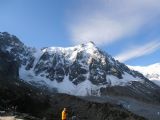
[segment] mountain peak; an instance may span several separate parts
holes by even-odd
[[[94,47],[92,48],[96,47],[95,43],[92,41],[90,41],[85,44],[83,45],[90,47]]]
[[[98,49],[95,44],[95,43],[91,41],[89,42],[80,44],[75,46],[65,47],[52,47],[54,46],[50,47],[47,47],[42,49],[43,52],[47,51],[52,53],[53,52],[60,52],[65,53],[63,52],[67,53],[65,52],[69,53],[77,51],[77,52],[80,51],[87,51],[91,53],[93,53],[93,52],[98,50]]]
[[[86,44],[90,45],[94,45],[95,47],[95,43],[92,41],[90,41]]]
[[[94,42],[92,41],[91,41],[84,43],[80,44],[81,47],[87,47],[91,48],[91,47],[95,48],[96,46]]]
[[[94,42],[90,41],[76,46],[73,47],[76,47],[82,50],[93,51],[97,51],[97,47]]]

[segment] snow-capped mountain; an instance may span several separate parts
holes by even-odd
[[[34,56],[36,56],[34,62],[25,66],[22,66],[20,70],[20,75],[22,79],[27,79],[28,75],[30,78],[31,82],[38,80],[38,82],[43,82],[52,88],[53,87],[58,87],[59,92],[66,92],[70,94],[82,95],[91,94],[92,94],[91,91],[96,93],[94,94],[99,94],[99,92],[100,88],[108,86],[117,86],[115,85],[123,86],[129,84],[133,81],[139,81],[144,82],[143,77],[141,74],[137,73],[137,75],[134,71],[130,71],[125,65],[120,63],[116,61],[110,56],[97,48],[92,42],[89,42],[89,43],[67,48],[55,47],[51,47],[40,50],[37,51]],[[27,66],[32,66],[30,67]]]
[[[29,83],[33,85],[40,86],[38,87],[47,86],[50,90],[55,89],[59,92],[64,93],[75,95],[102,95],[113,94],[124,95],[139,98],[139,100],[142,96],[148,100],[148,98],[152,98],[152,96],[157,96],[153,99],[158,99],[157,92],[160,88],[146,78],[140,73],[136,71],[130,69],[124,64],[117,61],[109,55],[103,51],[96,47],[96,45],[92,42],[71,47],[64,48],[60,47],[49,47],[41,49],[37,49],[28,47],[23,44],[18,38],[5,32],[6,33],[0,33],[0,47],[2,51],[12,55],[14,60],[18,62],[20,67],[19,74],[20,78]]]
[[[127,66],[132,69],[140,72],[150,80],[154,82],[160,86],[160,63],[155,63],[157,64],[154,64],[146,66]]]

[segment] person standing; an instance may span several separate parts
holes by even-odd
[[[67,109],[65,107],[62,112],[62,116],[61,114],[62,120],[67,120]]]

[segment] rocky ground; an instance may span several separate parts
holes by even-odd
[[[160,120],[160,104],[151,104],[150,102],[146,103],[148,102],[141,102],[134,99],[128,98],[129,97],[115,96],[109,96],[97,97],[93,96],[89,96],[87,97],[80,97],[83,99],[90,101],[98,102],[102,103],[106,103],[107,101],[107,103],[116,104],[122,106],[132,112],[136,114],[144,117],[150,120]]]
[[[1,95],[0,102],[0,110],[2,111],[6,111],[7,114],[9,112],[16,116],[18,110],[18,116],[22,116],[17,118],[21,118],[25,120],[38,120],[37,118],[41,119],[54,120],[59,120],[60,118],[62,109],[65,107],[68,109],[68,117],[70,118],[74,116],[76,116],[78,120],[93,120],[91,119],[98,120],[146,120],[142,117],[140,117],[128,111],[122,107],[121,106],[113,105],[106,103],[100,103],[83,100],[74,96],[72,96],[64,94],[58,94],[46,95],[40,91],[31,88],[25,84],[20,86],[17,86],[13,87],[10,83],[8,87],[6,86],[4,81],[3,86],[1,83],[0,92],[0,97]],[[28,117],[28,118],[23,114],[19,114],[21,113],[27,113]],[[37,116],[35,117],[29,117],[31,116]],[[18,83],[18,81],[15,82]]]
[[[18,118],[21,118],[25,120],[38,120],[37,118],[41,119],[54,120],[59,120],[60,118],[62,109],[65,107],[68,109],[68,117],[72,118],[70,117],[76,116],[78,120],[93,120],[91,119],[98,120],[146,120],[142,117],[140,117],[128,111],[121,106],[109,104],[110,103],[100,103],[91,101],[81,100],[83,99],[77,97],[64,94],[46,94],[45,91],[44,91],[34,88],[31,86],[18,80],[14,80],[10,82],[12,80],[2,80],[1,78],[0,91],[0,111],[6,111],[6,113],[10,112],[14,114],[12,115],[17,115],[17,113],[17,112],[22,113],[26,113],[30,116],[37,116],[35,117],[31,117],[27,118],[20,114],[17,116],[22,116]]]

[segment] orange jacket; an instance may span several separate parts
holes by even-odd
[[[62,120],[66,120],[67,119],[67,115],[66,111],[63,110],[62,113]]]

